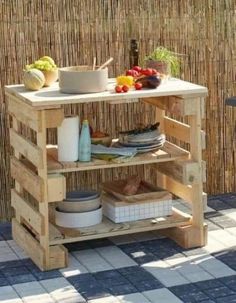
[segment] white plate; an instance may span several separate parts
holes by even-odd
[[[133,135],[128,135],[127,137],[127,141],[132,142],[146,142],[158,139],[160,135],[159,131],[158,130],[154,130],[154,131],[147,132],[139,134]]]
[[[145,135],[144,137],[144,133],[142,137],[132,136],[133,137],[129,136],[127,137],[127,141],[133,143],[139,143],[148,142],[150,143],[154,141],[160,140],[164,137],[162,136],[166,137],[165,136],[164,134],[156,134],[155,136],[151,135],[153,136]]]
[[[160,149],[163,145],[159,146],[161,147],[157,147],[143,150],[138,150],[138,153],[144,153],[152,151],[156,151]]]
[[[157,148],[161,148],[164,144],[164,142],[162,142],[153,146],[145,147],[141,147],[137,148],[138,152],[141,151],[152,150]]]
[[[97,209],[92,211],[80,213],[74,213],[62,212],[57,209],[55,211],[55,221],[56,225],[63,227],[70,228],[77,228],[86,227],[94,225],[101,223],[102,219],[102,206]]]

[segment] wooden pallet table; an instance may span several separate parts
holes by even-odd
[[[79,241],[128,234],[159,229],[164,234],[170,237],[185,248],[202,246],[206,244],[206,235],[207,227],[204,223],[204,203],[206,196],[203,192],[203,183],[205,179],[205,164],[202,160],[202,150],[205,144],[205,134],[201,129],[201,120],[204,116],[204,99],[207,94],[207,88],[187,82],[176,79],[172,79],[156,89],[136,91],[131,91],[125,95],[126,102],[145,102],[151,104],[156,111],[156,118],[160,123],[161,131],[175,138],[179,141],[188,143],[190,147],[188,151],[173,143],[167,141],[162,149],[155,152],[138,155],[128,162],[122,163],[113,163],[101,160],[94,160],[88,163],[72,162],[62,163],[57,160],[57,146],[46,146],[46,133],[48,128],[55,128],[61,125],[64,118],[64,112],[63,105],[104,101],[118,104],[124,101],[124,94],[116,94],[110,89],[104,93],[73,95],[61,94],[57,83],[49,88],[45,88],[37,92],[26,91],[23,85],[16,85],[6,86],[5,90],[8,102],[8,112],[11,118],[10,142],[14,152],[11,158],[11,174],[16,183],[11,193],[12,205],[15,211],[15,216],[12,221],[13,237],[18,244],[25,250],[41,270],[48,270],[67,266],[67,250],[62,244]],[[64,197],[62,188],[65,187],[65,179],[63,173],[69,172],[102,169],[136,165],[153,164],[152,170],[158,175],[161,186],[165,189],[190,203],[192,207],[192,215],[187,215],[177,210],[173,210],[173,216],[151,220],[143,220],[116,224],[105,218],[101,224],[87,228],[75,229],[60,228],[54,224],[49,213],[51,202],[62,201]],[[32,140],[20,131],[23,125],[32,131],[35,135]],[[188,117],[188,125],[170,117],[169,112],[177,117]]]

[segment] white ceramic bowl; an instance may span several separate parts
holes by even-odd
[[[92,211],[80,213],[63,212],[58,210],[58,207],[55,211],[55,221],[56,225],[63,227],[70,228],[76,228],[87,227],[95,225],[101,223],[102,219],[102,206],[97,209]]]
[[[87,66],[73,66],[71,67],[59,68],[59,83],[60,91],[64,93],[92,93],[101,92],[105,91],[108,83],[108,69],[106,68],[99,70],[92,70]]]
[[[101,203],[100,198],[100,196],[97,198],[85,201],[72,201],[64,200],[64,201],[59,203],[58,207],[59,211],[66,212],[79,212],[77,213],[87,212],[98,209]]]

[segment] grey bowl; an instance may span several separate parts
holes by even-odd
[[[64,212],[75,212],[79,213],[92,211],[98,209],[101,203],[101,201],[100,196],[94,199],[82,201],[70,201],[64,200],[64,201],[59,203],[58,206],[59,211]]]
[[[99,70],[92,70],[87,66],[73,66],[71,67],[65,67],[59,69],[59,83],[60,91],[64,93],[78,94],[81,93],[94,93],[101,92],[105,91],[108,83],[108,69],[106,68]]]

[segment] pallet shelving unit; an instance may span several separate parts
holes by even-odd
[[[47,128],[57,128],[64,119],[64,109],[62,105],[93,102],[124,102],[124,98],[124,94],[116,94],[111,90],[102,93],[75,95],[60,94],[57,83],[51,87],[42,89],[40,93],[26,91],[23,85],[10,85],[5,88],[8,104],[8,112],[11,118],[10,142],[14,152],[11,158],[11,174],[15,182],[15,187],[11,190],[12,205],[15,210],[15,216],[12,220],[13,236],[15,240],[29,255],[36,264],[43,270],[66,267],[67,263],[67,251],[63,244],[72,242],[160,229],[162,233],[172,238],[185,248],[196,247],[205,245],[207,237],[207,227],[204,223],[204,204],[207,196],[203,193],[203,183],[205,179],[205,164],[202,160],[202,150],[205,144],[205,134],[201,129],[201,121],[204,116],[204,99],[207,94],[207,88],[194,84],[176,79],[172,79],[156,89],[136,91],[131,91],[125,95],[127,102],[139,101],[151,104],[156,109],[156,118],[160,123],[161,131],[181,141],[189,144],[190,149],[186,150],[168,141],[161,150],[135,156],[131,161],[123,163],[114,163],[101,160],[94,160],[88,163],[73,162],[67,163],[60,163],[57,159],[57,149],[53,146],[47,146],[46,137]],[[173,215],[159,220],[143,220],[116,224],[105,218],[101,224],[78,230],[61,228],[54,224],[49,213],[51,203],[63,200],[63,189],[66,185],[62,174],[67,172],[104,169],[135,165],[153,164],[153,170],[158,170],[160,185],[165,189],[190,203],[192,207],[192,216],[174,209]],[[35,135],[33,141],[19,130],[22,125],[29,128]],[[182,117],[188,117],[188,124],[169,117],[167,113]],[[31,199],[26,198],[30,195]]]

